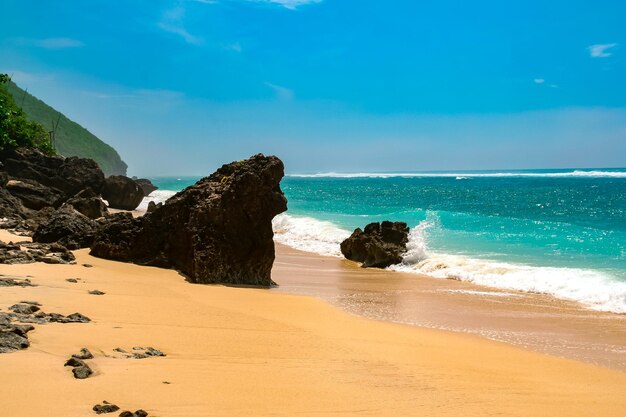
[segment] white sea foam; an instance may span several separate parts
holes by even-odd
[[[161,203],[159,202],[164,202],[171,197],[176,194],[176,191],[166,190],[156,190],[151,192],[149,196],[144,197],[141,203],[136,209],[138,211],[144,213],[146,212],[149,202],[152,201],[156,204]]]
[[[332,223],[307,217],[297,217],[288,215],[283,213],[276,216],[273,220],[274,239],[278,242],[300,250],[331,256],[342,256],[339,245],[344,240],[350,235],[350,232],[339,228]]]
[[[462,179],[486,177],[528,177],[565,178],[569,177],[580,178],[626,178],[626,171],[573,170],[575,171],[561,172],[479,172],[474,173],[470,172],[458,173],[439,172],[419,173],[412,172],[400,173],[369,173],[365,172],[357,173],[338,173],[334,172],[311,174],[294,174],[288,175],[289,177],[310,178],[414,178],[439,177],[452,177],[458,179]]]
[[[562,299],[578,301],[592,309],[626,314],[626,282],[620,282],[602,271],[571,268],[541,267],[470,258],[465,256],[444,254],[429,250],[425,236],[428,228],[436,226],[430,219],[422,222],[411,230],[403,263],[389,268],[391,270],[423,274],[438,278],[455,279],[500,289],[549,294]],[[339,244],[351,233],[329,222],[322,221],[307,217],[297,217],[282,213],[274,219],[273,224],[276,241],[298,249],[324,255],[341,256]]]

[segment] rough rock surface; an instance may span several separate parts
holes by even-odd
[[[128,411],[124,411],[118,415],[120,416],[118,417],[146,417],[149,415],[148,414],[145,410],[141,409],[140,409],[133,412]]]
[[[90,246],[94,238],[98,224],[93,220],[75,210],[71,205],[65,205],[52,214],[47,222],[39,226],[32,237],[34,242],[43,243],[51,243],[56,242],[71,250],[82,248]]]
[[[119,410],[119,407],[106,401],[103,401],[103,405],[99,404],[93,406],[93,411],[97,414],[113,413]]]
[[[73,197],[67,200],[66,204],[71,205],[75,210],[91,219],[97,219],[105,216],[109,213],[107,207],[103,200],[94,192],[90,189],[87,189],[80,192]]]
[[[366,226],[364,230],[356,228],[352,235],[341,243],[341,249],[342,253],[347,259],[362,263],[362,267],[373,267],[384,268],[394,264],[401,263],[403,255],[406,251],[409,229],[406,223],[402,222],[394,222],[384,221],[381,223],[371,223]]]
[[[75,157],[66,158],[59,156],[48,156],[34,149],[19,148],[0,152],[0,158],[9,177],[16,179],[27,179],[35,181],[42,185],[60,190],[69,197],[87,188],[91,188],[94,192],[99,193],[104,185],[104,174],[94,160]]]
[[[21,200],[14,196],[4,187],[0,187],[0,218],[17,219],[22,219],[26,218],[29,210],[25,208]]]
[[[74,313],[67,316],[56,313],[45,313],[39,309],[40,303],[33,301],[22,301],[21,303],[11,306],[8,313],[0,311],[0,353],[5,353],[29,347],[29,343],[27,333],[35,329],[30,323],[43,324],[52,322],[63,323],[87,323],[91,321],[89,318],[79,313]],[[81,349],[81,354],[72,356],[74,360],[88,359],[91,354],[87,349]],[[91,373],[90,369],[81,369],[74,374],[78,373],[77,378]]]
[[[133,179],[123,176],[108,176],[105,181],[105,185],[102,191],[102,197],[109,203],[109,207],[125,210],[134,210],[141,202],[144,196],[144,190]]]
[[[20,200],[25,207],[34,210],[39,210],[45,207],[59,207],[67,197],[63,192],[55,188],[42,185],[36,181],[23,179],[17,180],[11,180],[7,181],[6,188],[9,193]]]
[[[271,221],[274,216],[286,210],[287,203],[279,185],[284,173],[283,163],[277,157],[258,154],[247,160],[224,165],[214,173],[175,195],[162,205],[142,217],[134,219],[130,216],[110,217],[97,234],[91,251],[92,255],[110,259],[178,269],[194,283],[222,283],[242,285],[268,286],[273,284],[271,270],[275,255]]]
[[[134,181],[140,186],[144,193],[144,196],[147,196],[152,192],[158,189],[149,179],[141,178],[142,179],[133,178]]]
[[[68,264],[75,263],[75,256],[65,247],[56,243],[49,244],[33,243],[19,243],[21,244],[5,243],[0,240],[0,264],[21,264],[38,262],[42,262],[52,264]]]

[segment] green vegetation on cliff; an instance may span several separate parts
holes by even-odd
[[[66,156],[78,156],[95,160],[106,175],[126,175],[127,164],[123,162],[115,149],[101,140],[86,129],[35,97],[23,90],[10,80],[5,86],[13,97],[18,106],[22,108],[28,119],[44,126],[46,131],[51,131],[56,126],[54,149],[60,154]]]
[[[16,104],[12,96],[6,88],[11,79],[5,74],[0,74],[0,150],[7,148],[24,147],[36,148],[48,154],[54,154],[54,149],[51,144],[49,135],[46,131],[43,126],[36,122],[28,120],[21,108]]]

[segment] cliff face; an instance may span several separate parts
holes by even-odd
[[[28,118],[41,124],[48,130],[52,130],[52,123],[59,122],[55,137],[55,147],[58,153],[64,156],[76,156],[95,160],[106,175],[126,175],[127,166],[115,149],[101,140],[86,129],[43,102],[22,89],[10,81],[6,86],[13,97],[18,106],[22,107]]]

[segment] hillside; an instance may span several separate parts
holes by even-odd
[[[17,105],[21,107],[29,119],[38,122],[48,130],[52,130],[52,124],[59,120],[58,128],[56,134],[55,148],[59,154],[66,156],[76,156],[94,159],[106,175],[126,175],[127,164],[121,160],[120,156],[115,149],[101,140],[86,129],[62,114],[59,119],[59,112],[19,87],[14,82],[8,82],[7,88],[14,98]]]

